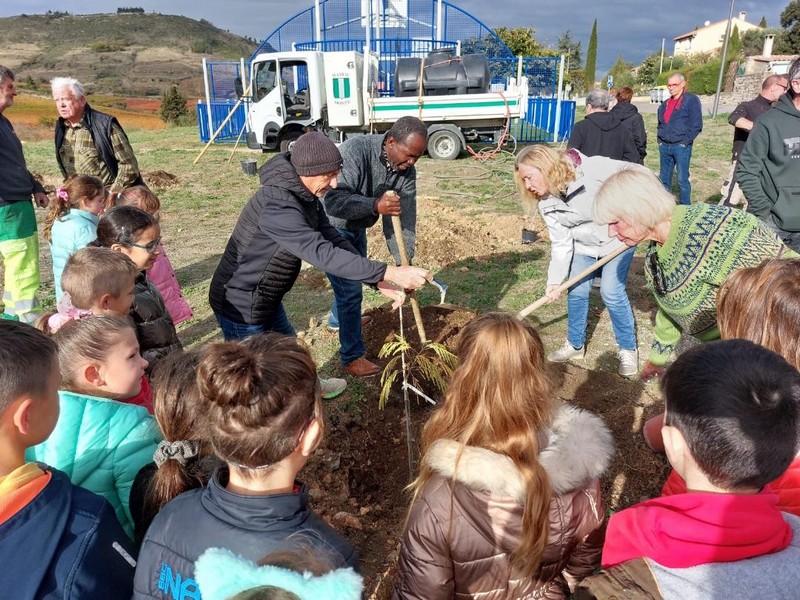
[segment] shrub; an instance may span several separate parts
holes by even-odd
[[[165,123],[172,124],[181,124],[181,120],[189,115],[189,111],[187,108],[187,98],[178,90],[177,86],[173,85],[161,95],[161,106],[159,112],[160,117]]]

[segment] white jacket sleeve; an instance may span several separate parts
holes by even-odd
[[[547,285],[557,285],[561,283],[567,278],[574,251],[574,242],[571,228],[564,225],[557,219],[555,211],[548,210],[549,204],[543,201],[539,203],[539,210],[547,226],[551,242],[551,258],[548,268]]]

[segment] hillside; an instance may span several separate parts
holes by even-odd
[[[53,76],[73,76],[86,85],[88,91],[131,96],[157,95],[174,83],[189,97],[197,97],[203,92],[202,59],[231,60],[249,57],[256,46],[251,41],[217,28],[205,20],[196,21],[179,15],[146,14],[45,15],[23,15],[0,19],[3,42],[0,46],[0,63],[14,70],[18,81],[22,84],[29,77],[44,91]]]

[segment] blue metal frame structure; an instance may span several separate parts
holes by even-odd
[[[472,14],[446,1],[442,1],[440,15],[437,0],[400,0],[407,14],[392,14],[398,5],[390,0],[368,0],[379,12],[371,14],[373,25],[370,31],[370,49],[381,57],[379,68],[382,95],[391,95],[397,58],[424,55],[437,48],[460,48],[461,53],[485,53],[488,59],[493,83],[501,83],[516,74],[517,58],[493,30]],[[362,0],[321,0],[280,24],[256,49],[249,60],[262,52],[314,50],[325,51],[349,50],[364,51],[367,38],[366,32],[367,18],[362,15]],[[523,59],[523,74],[528,77],[530,93],[528,117],[514,129],[519,142],[553,142],[557,130],[559,140],[570,134],[574,117],[574,103],[562,101],[560,124],[555,122],[559,57],[531,57]],[[205,104],[198,104],[198,116],[202,140],[207,142],[216,123],[220,123],[235,105],[234,78],[239,76],[239,63],[207,63],[211,99],[211,123],[208,118],[209,110]],[[241,105],[220,137],[222,142],[236,139],[245,121],[244,109]],[[319,9],[319,29],[314,16]]]

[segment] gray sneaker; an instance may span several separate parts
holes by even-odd
[[[619,350],[618,356],[619,360],[619,364],[618,373],[623,376],[628,377],[632,377],[638,373],[638,350]]]
[[[342,393],[347,388],[347,383],[344,379],[336,378],[332,378],[324,379],[320,378],[321,390],[322,399],[333,399]]]
[[[551,354],[548,358],[549,361],[554,362],[566,362],[574,358],[583,358],[585,353],[585,347],[575,349],[567,340],[563,346]]]

